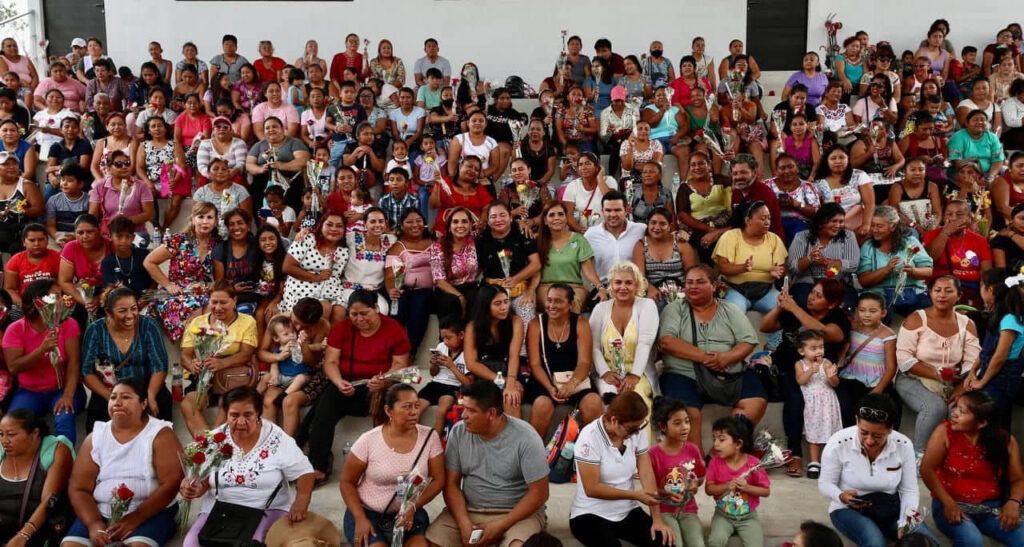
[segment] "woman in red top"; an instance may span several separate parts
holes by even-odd
[[[983,304],[980,295],[980,284],[981,272],[992,268],[992,252],[987,238],[969,229],[971,222],[970,206],[965,200],[955,199],[948,202],[944,211],[942,227],[925,232],[923,242],[927,252],[934,262],[933,280],[944,275],[952,275],[961,283],[960,303],[980,308]]]
[[[84,214],[79,216],[75,223],[75,232],[76,240],[66,244],[61,252],[61,261],[58,278],[60,289],[91,314],[95,314],[99,307],[99,302],[102,291],[102,277],[100,265],[102,261],[112,250],[110,242],[101,235],[99,219],[89,214]],[[75,313],[83,332],[87,326],[84,317]],[[92,288],[92,297],[87,299],[84,290],[87,285]]]
[[[1010,224],[1012,219],[1011,214],[1013,207],[1024,202],[1024,152],[1015,152],[1010,158],[1008,171],[993,181],[991,187],[992,204],[999,219],[994,225],[997,229]]]
[[[1024,475],[1017,441],[994,424],[995,402],[984,391],[970,391],[959,398],[948,420],[932,434],[920,466],[920,472],[933,497],[932,510],[937,527],[953,540],[954,545],[983,545],[983,535],[991,537],[1004,545],[1024,545],[1024,528],[1020,524],[1021,503],[1024,498]],[[996,508],[1000,511],[998,516],[993,513]]]
[[[30,282],[46,277],[57,279],[61,261],[60,252],[48,248],[48,237],[45,227],[36,223],[27,224],[22,233],[22,239],[25,250],[14,255],[7,263],[4,268],[4,286],[14,305],[21,307],[20,293]]]
[[[351,33],[346,36],[345,43],[346,47],[345,51],[338,53],[332,58],[329,77],[330,81],[339,83],[345,79],[343,71],[347,68],[352,68],[356,70],[361,74],[368,70],[368,67],[364,67],[364,55],[358,52],[359,42],[358,34]]]
[[[438,209],[438,213],[435,223],[435,232],[440,236],[445,233],[445,224],[448,210],[458,207],[466,208],[474,215],[475,229],[479,230],[483,228],[483,211],[495,199],[489,189],[478,182],[482,168],[482,161],[478,156],[468,155],[460,159],[458,165],[457,178],[450,181],[446,179],[436,182],[433,187],[429,202],[430,207]]]

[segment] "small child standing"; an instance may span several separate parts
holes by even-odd
[[[288,71],[288,80],[289,84],[286,91],[286,101],[294,107],[295,107],[300,117],[303,112],[307,103],[307,99],[305,89],[305,75],[301,69],[293,68]]]
[[[764,535],[756,510],[762,497],[770,496],[770,479],[764,469],[759,469],[746,476],[747,471],[758,464],[760,460],[749,453],[753,448],[752,426],[746,417],[739,415],[719,419],[713,425],[713,455],[707,469],[706,493],[716,499],[716,506],[706,544],[710,547],[725,547],[732,535],[737,534],[745,547],[760,547],[764,545]]]
[[[800,387],[804,400],[804,436],[809,445],[811,462],[807,469],[807,478],[819,479],[821,467],[820,462],[823,449],[829,438],[842,428],[840,408],[835,389],[839,382],[838,368],[825,357],[825,334],[821,331],[811,329],[800,332],[797,336],[797,350],[802,358],[795,365],[796,380]]]
[[[430,406],[437,406],[434,428],[440,436],[443,432],[447,413],[455,403],[461,387],[470,385],[472,381],[468,374],[463,352],[465,329],[465,321],[456,316],[448,316],[440,319],[439,329],[441,341],[431,353],[430,364],[430,373],[433,378],[418,394],[419,398],[417,405],[421,413]]]
[[[847,350],[840,359],[839,382],[836,391],[840,404],[842,422],[846,428],[855,425],[855,412],[861,398],[877,388],[882,391],[890,389],[897,372],[896,353],[896,333],[881,322],[886,315],[885,299],[876,293],[864,292],[859,297],[852,324]]]
[[[268,329],[271,334],[273,344],[271,351],[261,350],[259,357],[262,361],[270,362],[270,371],[261,381],[260,387],[264,396],[264,417],[271,421],[276,421],[276,401],[282,395],[286,395],[299,391],[306,383],[311,370],[300,358],[297,361],[295,357],[302,354],[302,346],[306,340],[306,332],[297,335],[291,324],[290,316],[280,315],[275,317],[269,322]]]
[[[421,155],[416,158],[414,163],[415,173],[409,190],[418,197],[420,205],[420,211],[424,218],[428,218],[428,205],[430,186],[434,184],[437,175],[442,173],[447,163],[446,157],[437,153],[437,143],[433,134],[428,132],[421,137],[420,143]]]
[[[652,418],[663,439],[650,450],[651,463],[659,488],[659,495],[668,497],[672,501],[662,502],[660,510],[662,520],[672,531],[678,545],[687,547],[704,545],[703,526],[698,517],[695,496],[705,474],[705,468],[701,452],[694,443],[687,441],[691,426],[685,403],[676,399],[660,397],[653,402]]]

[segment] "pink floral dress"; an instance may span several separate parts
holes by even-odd
[[[175,342],[181,339],[185,325],[192,313],[204,307],[208,302],[208,288],[214,281],[214,272],[212,252],[207,254],[204,258],[200,258],[196,239],[184,233],[173,234],[164,245],[171,255],[168,279],[183,289],[182,294],[154,301],[150,306],[150,312],[160,322],[170,339]],[[216,245],[218,239],[214,238],[210,241],[210,248]]]

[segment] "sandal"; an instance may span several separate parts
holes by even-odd
[[[816,462],[811,462],[808,466],[806,474],[807,478],[812,479],[818,479],[820,476],[821,468],[820,463]]]
[[[791,477],[798,478],[802,477],[803,473],[802,460],[800,457],[792,457],[789,461],[787,465],[786,471],[786,475]]]

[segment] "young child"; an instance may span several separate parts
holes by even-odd
[[[406,142],[401,140],[395,140],[392,147],[392,159],[386,164],[385,173],[389,173],[396,168],[403,168],[408,174],[408,178],[413,178],[413,165],[408,156],[408,146]]]
[[[829,526],[813,521],[808,520],[801,523],[800,530],[794,537],[792,541],[782,544],[791,547],[843,547],[843,541],[839,534]]]
[[[281,186],[274,185],[267,188],[264,195],[264,206],[260,211],[260,216],[263,220],[263,223],[273,226],[278,229],[282,236],[287,237],[291,232],[292,227],[296,220],[296,215],[295,210],[285,204],[285,192]]]
[[[295,68],[288,70],[287,80],[290,84],[287,86],[285,98],[287,102],[296,108],[297,112],[301,116],[307,104],[307,99],[305,91],[305,76],[302,70]]]
[[[891,386],[897,372],[896,355],[896,333],[890,328],[882,323],[886,310],[884,298],[876,293],[864,292],[859,297],[850,334],[849,344],[841,360],[842,366],[839,372],[840,382],[836,391],[840,403],[842,423],[846,426],[854,425],[857,402],[870,391],[877,390],[883,391]]]
[[[705,491],[717,501],[707,540],[708,546],[725,546],[732,535],[737,534],[745,547],[760,547],[764,545],[764,534],[755,512],[762,497],[770,496],[770,480],[765,470],[761,468],[744,478],[746,471],[758,464],[759,459],[749,454],[753,447],[752,425],[746,417],[739,415],[719,419],[713,423],[713,456],[708,464]]]
[[[443,81],[443,73],[434,66],[427,70],[425,75],[426,81],[426,85],[422,85],[417,89],[416,106],[429,111],[441,105],[441,88]]]
[[[380,198],[379,205],[387,218],[389,226],[393,228],[399,226],[400,219],[407,209],[419,209],[419,201],[416,196],[407,191],[409,179],[407,171],[399,166],[388,171],[387,182],[389,192]]]
[[[321,163],[323,166],[317,181],[309,181],[310,185],[314,187],[319,194],[321,210],[327,209],[327,197],[336,189],[336,168],[329,163],[330,159],[330,150],[325,146],[317,146],[314,152],[314,160]]]
[[[439,328],[441,341],[434,350],[431,350],[430,373],[433,379],[425,385],[419,393],[418,405],[420,412],[433,405],[437,406],[434,428],[439,434],[443,433],[446,415],[456,401],[461,387],[471,384],[472,380],[468,374],[463,352],[465,329],[465,321],[456,316],[446,316],[440,320]]]
[[[313,194],[311,189],[307,188],[304,192],[302,200],[303,206],[297,216],[293,225],[298,230],[305,228],[312,229],[319,220],[321,214],[314,213],[311,208],[312,204]],[[321,212],[324,210],[322,207]]]
[[[330,148],[330,164],[336,167],[341,164],[343,153],[347,145],[355,140],[355,129],[358,124],[367,119],[367,114],[361,105],[356,102],[357,92],[355,81],[344,80],[340,84],[340,101],[330,106],[327,114],[328,118],[327,127],[332,133]]]
[[[447,162],[446,157],[437,152],[437,141],[432,133],[427,132],[423,134],[420,141],[421,155],[414,160],[414,174],[410,186],[410,192],[418,196],[420,211],[424,218],[428,218],[428,205],[430,186],[434,183],[436,175],[443,172]]]
[[[91,174],[83,167],[76,163],[65,165],[60,172],[60,192],[50,197],[46,203],[46,225],[49,236],[60,246],[75,239],[74,228],[75,219],[80,215],[88,212],[89,204],[89,196],[84,190],[85,183],[91,179]]]
[[[366,211],[372,206],[372,200],[369,191],[355,187],[350,194],[349,199],[349,211],[353,211],[361,214],[365,216]],[[363,218],[347,224],[347,233],[358,232],[365,232],[366,230]]]
[[[807,469],[807,478],[819,479],[821,467],[820,462],[823,447],[830,437],[842,428],[839,403],[834,389],[839,383],[838,368],[825,357],[824,335],[822,331],[810,329],[800,332],[797,336],[797,350],[802,358],[795,364],[796,380],[800,387],[804,400],[804,436],[809,445],[811,462]]]
[[[678,545],[703,545],[703,527],[698,517],[695,496],[705,474],[705,468],[702,455],[695,444],[686,440],[691,427],[686,405],[681,400],[659,397],[653,402],[652,421],[662,435],[661,441],[650,450],[651,463],[658,482],[660,495],[668,497],[671,501],[662,503],[660,511],[663,521],[672,531]],[[686,492],[689,499],[684,506],[680,506]]]
[[[561,182],[560,186],[556,189],[556,200],[561,200],[567,186],[569,182],[579,177],[576,167],[580,154],[579,144],[570,142],[565,145],[564,152],[564,156],[559,167],[559,179]]]
[[[296,335],[289,316],[280,315],[273,318],[268,325],[274,345],[270,351],[260,351],[259,359],[270,363],[270,371],[261,381],[264,397],[264,416],[271,421],[276,421],[276,404],[278,397],[300,391],[305,384],[312,369],[304,363],[293,358],[293,349],[298,348],[300,352],[306,340],[306,333],[302,332]]]
[[[22,82],[19,75],[13,71],[9,71],[3,75],[3,81],[4,85],[15,93],[18,105],[27,108],[31,110],[33,97],[32,92],[28,87],[23,86]]]
[[[954,59],[950,60],[949,77],[955,81],[964,97],[969,97],[972,91],[974,79],[981,74],[982,68],[977,62],[977,48],[973,46],[965,46],[961,52],[961,59]]]

